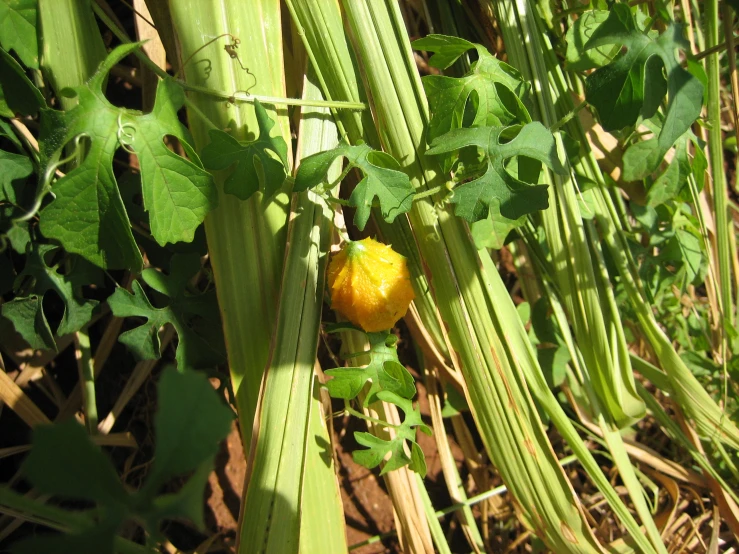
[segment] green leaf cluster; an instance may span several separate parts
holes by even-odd
[[[235,164],[235,168],[224,183],[224,191],[245,201],[260,189],[266,197],[270,198],[279,191],[286,177],[287,155],[287,145],[281,136],[271,137],[270,132],[275,124],[259,101],[255,100],[255,113],[259,129],[259,136],[253,142],[241,142],[226,132],[214,129],[209,132],[210,142],[202,151],[202,158],[205,168],[212,170],[224,170]]]
[[[59,241],[67,251],[79,254],[100,267],[141,270],[142,257],[132,235],[130,224],[113,171],[113,156],[120,147],[136,154],[140,166],[144,207],[148,211],[152,237],[160,244],[192,241],[196,229],[217,203],[217,195],[212,176],[203,169],[197,156],[191,147],[189,133],[178,119],[177,113],[184,103],[184,91],[171,78],[159,81],[153,112],[145,114],[114,106],[104,97],[103,84],[110,69],[141,45],[128,43],[113,50],[89,82],[69,92],[78,96],[78,106],[66,112],[42,109],[40,142],[43,146],[42,193],[49,192],[51,181],[65,147],[72,144],[85,154],[82,163],[56,182],[51,190],[55,199],[41,211],[40,229],[45,236]],[[175,137],[188,155],[188,160],[172,152],[165,143],[167,137]]]
[[[531,185],[513,176],[505,165],[506,160],[519,157],[519,175],[523,175],[520,167],[522,158],[529,164],[534,160],[541,162],[557,173],[567,174],[558,157],[554,137],[541,123],[533,122],[519,127],[477,127],[456,129],[436,139],[427,152],[428,155],[446,154],[471,146],[481,149],[487,160],[487,166],[482,176],[455,186],[451,202],[456,205],[455,214],[470,222],[487,218],[491,204],[496,203],[502,216],[512,220],[548,207],[547,185]],[[538,178],[538,169],[535,173]]]
[[[429,126],[427,139],[430,143],[443,134],[462,127],[501,126],[517,121],[531,121],[522,102],[528,95],[530,88],[516,69],[492,56],[483,46],[455,37],[433,34],[413,42],[414,49],[435,52],[429,60],[429,64],[440,69],[445,69],[452,65],[462,54],[471,49],[475,49],[478,59],[467,74],[459,78],[440,75],[430,75],[422,79],[432,117]]]
[[[704,89],[699,66],[694,64],[689,67],[699,73],[698,78],[680,65],[676,56],[678,49],[689,53],[689,46],[683,35],[684,27],[672,22],[664,32],[656,37],[639,28],[630,8],[625,4],[618,3],[613,6],[605,20],[599,24],[583,47],[585,51],[615,44],[624,48],[611,62],[592,73],[585,81],[586,99],[597,111],[602,125],[607,132],[619,130],[635,125],[638,121],[653,118],[667,95],[667,104],[658,136],[631,146],[628,152],[633,160],[642,160],[641,169],[627,167],[629,162],[625,158],[626,170],[634,178],[643,178],[657,167],[666,153],[699,116],[703,102]]]
[[[365,432],[355,432],[354,436],[358,443],[368,449],[353,452],[353,459],[358,463],[370,469],[376,467],[385,459],[381,474],[407,465],[422,476],[426,475],[426,465],[422,450],[415,441],[417,428],[430,436],[431,431],[422,421],[418,406],[414,408],[411,400],[416,393],[413,377],[399,361],[397,353],[397,337],[389,332],[373,333],[364,333],[369,341],[370,347],[368,351],[349,354],[346,358],[353,359],[362,356],[369,356],[369,363],[363,367],[346,367],[331,369],[324,372],[331,378],[325,385],[332,397],[352,400],[365,390],[363,406],[367,407],[378,400],[394,404],[403,411],[405,416],[400,426],[394,426],[385,422],[385,426],[393,428],[393,436],[387,440]],[[359,330],[350,324],[337,324],[328,329],[329,333],[348,329]],[[406,443],[410,449],[410,458],[406,452]]]
[[[15,278],[15,298],[4,303],[1,309],[2,315],[11,321],[17,331],[33,349],[57,349],[54,337],[76,332],[89,322],[98,302],[83,298],[80,294],[80,286],[91,283],[90,274],[92,268],[82,259],[78,257],[62,258],[52,264],[50,261],[60,249],[56,246],[34,242],[29,243],[24,270]],[[63,315],[55,332],[52,332],[49,322],[44,310],[44,297],[49,292],[54,292],[61,300],[64,307]]]
[[[410,210],[412,206],[414,191],[409,178],[401,169],[399,163],[391,156],[381,151],[374,150],[365,144],[351,145],[341,142],[336,148],[309,156],[302,160],[295,179],[294,191],[299,192],[315,187],[324,182],[331,166],[337,158],[344,157],[348,160],[349,166],[346,171],[353,167],[359,169],[364,176],[355,188],[349,199],[349,205],[356,208],[354,223],[359,229],[363,230],[370,216],[374,200],[378,199],[381,212],[385,221],[392,222],[397,216]]]
[[[428,64],[445,70],[467,51],[474,50],[477,59],[462,77],[431,75],[422,78],[431,114],[427,139],[431,147],[425,154],[438,158],[444,170],[453,171],[456,185],[447,199],[455,205],[455,214],[472,223],[473,238],[478,247],[501,248],[508,233],[523,223],[525,215],[548,207],[547,185],[537,185],[543,163],[559,174],[566,172],[559,159],[553,135],[539,123],[532,123],[526,104],[530,87],[516,69],[490,55],[483,46],[459,38],[440,35],[430,35],[413,43],[414,48],[433,52]]]
[[[34,430],[31,451],[22,468],[24,475],[39,492],[69,499],[84,500],[95,504],[97,508],[80,513],[80,525],[69,534],[46,536],[29,539],[15,545],[12,551],[17,554],[44,552],[94,552],[98,554],[113,553],[116,533],[125,521],[132,518],[143,524],[148,533],[149,547],[160,541],[159,527],[164,519],[185,518],[204,528],[202,494],[219,444],[229,432],[233,415],[218,396],[204,375],[189,370],[179,372],[170,368],[164,371],[158,384],[158,407],[154,421],[156,441],[153,463],[144,485],[138,492],[130,493],[118,479],[115,469],[102,451],[91,442],[83,427],[72,419],[62,423],[38,427]],[[173,478],[190,474],[189,478],[179,492],[172,494],[159,494],[162,487]]]
[[[179,339],[176,356],[179,367],[211,368],[226,361],[225,348],[215,290],[211,289],[204,292],[190,292],[189,283],[201,270],[200,258],[196,253],[186,254],[176,254],[172,257],[169,276],[153,268],[144,270],[141,279],[158,294],[164,297],[165,306],[157,308],[152,305],[138,280],[132,283],[133,294],[119,287],[108,300],[112,313],[119,317],[141,317],[146,319],[146,323],[122,333],[119,339],[140,359],[158,359],[161,355],[158,331],[166,324],[170,324],[176,329]]]

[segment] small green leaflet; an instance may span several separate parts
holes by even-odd
[[[287,156],[287,145],[281,136],[271,137],[270,132],[275,124],[259,101],[255,100],[255,112],[259,129],[259,136],[254,142],[240,142],[227,133],[219,130],[209,130],[210,142],[202,151],[202,159],[205,167],[212,170],[223,170],[234,164],[235,168],[224,184],[225,192],[236,196],[244,201],[261,189],[267,198],[271,197],[281,188],[286,176]]]
[[[414,408],[411,399],[416,393],[413,377],[399,361],[397,353],[397,338],[389,332],[375,333],[367,333],[348,323],[338,323],[325,328],[328,333],[346,330],[355,330],[366,335],[370,343],[370,351],[349,354],[348,359],[369,355],[370,361],[366,367],[351,367],[337,368],[326,371],[326,375],[332,378],[325,385],[332,397],[347,400],[353,399],[370,383],[363,401],[364,408],[378,400],[394,404],[405,413],[405,419],[400,426],[394,428],[395,436],[387,440],[366,432],[355,432],[354,437],[359,444],[369,448],[352,452],[354,461],[370,469],[376,467],[391,453],[380,473],[383,474],[410,464],[410,468],[424,477],[426,473],[426,466],[423,452],[415,441],[417,427],[430,436],[432,431],[423,423],[418,407]],[[411,453],[410,459],[405,451],[405,441],[409,442]]]
[[[179,372],[169,367],[163,373],[158,386],[158,408],[154,421],[156,444],[151,470],[142,489],[132,494],[124,488],[108,458],[90,439],[83,427],[73,419],[58,424],[37,426],[34,430],[31,451],[21,469],[29,481],[42,493],[96,503],[96,509],[76,513],[78,525],[66,535],[44,536],[25,540],[13,546],[14,553],[57,552],[94,552],[98,554],[113,554],[117,531],[126,520],[132,517],[143,523],[154,540],[160,540],[159,530],[162,520],[184,517],[193,521],[199,528],[203,528],[203,496],[206,482],[219,444],[228,434],[233,416],[203,374],[188,370]],[[194,470],[193,474],[178,493],[157,495],[162,486],[172,478],[180,476]]]
[[[27,156],[7,152],[0,150],[0,246],[7,239],[14,250],[20,254],[25,254],[27,245],[30,240],[27,222],[15,221],[15,218],[25,212],[24,206],[27,194],[27,178],[33,173],[33,165]]]
[[[697,137],[689,131],[678,140],[675,146],[673,159],[664,171],[649,186],[647,196],[647,205],[654,207],[674,199],[690,201],[692,197],[687,186],[689,177],[693,175],[696,179],[699,189],[702,188],[704,172],[707,168],[707,161],[703,149],[697,145]],[[692,159],[688,153],[688,145],[692,140],[696,145]],[[624,167],[627,167],[626,156],[624,156]]]
[[[0,0],[0,45],[7,51],[13,50],[28,68],[39,69],[38,40],[36,29],[38,0]]]
[[[166,275],[154,269],[146,269],[142,274],[143,280],[156,291],[168,297],[169,303],[165,308],[154,308],[137,280],[132,283],[133,294],[119,287],[108,300],[112,313],[119,317],[143,317],[147,319],[146,323],[121,334],[119,341],[128,346],[139,359],[157,359],[161,356],[158,330],[167,323],[172,324],[178,333],[179,341],[176,354],[178,366],[200,369],[213,367],[225,361],[225,351],[215,291],[212,289],[204,293],[194,295],[187,292],[188,281],[201,269],[198,254],[178,254],[172,257],[170,275]]]
[[[409,211],[412,206],[414,190],[407,175],[401,171],[398,162],[391,156],[383,152],[374,150],[364,143],[353,146],[342,142],[334,149],[318,153],[303,159],[298,169],[294,186],[294,192],[300,192],[319,185],[325,180],[329,169],[336,158],[341,156],[346,157],[350,165],[361,170],[364,176],[352,193],[349,199],[349,204],[356,209],[354,224],[362,231],[370,217],[372,205],[375,198],[379,199],[380,209],[384,220],[390,223],[399,215]]]
[[[2,314],[13,322],[16,329],[33,349],[55,349],[56,345],[42,306],[44,295],[49,291],[53,291],[61,298],[65,308],[63,316],[55,335],[60,336],[78,331],[89,321],[98,302],[80,298],[74,289],[89,282],[84,260],[76,259],[67,274],[59,274],[60,262],[53,266],[47,265],[46,258],[53,250],[58,250],[58,246],[41,244],[32,242],[27,253],[26,265],[15,281],[16,290],[23,287],[30,281],[29,294],[14,299],[2,305]]]
[[[487,248],[497,250],[501,249],[505,245],[505,241],[511,231],[525,223],[525,218],[521,218],[514,220],[504,217],[500,213],[499,206],[496,202],[489,206],[489,212],[486,218],[476,221],[470,225],[470,232],[476,247],[479,249],[483,249]]]
[[[612,44],[604,47],[586,49],[585,46],[595,30],[608,18],[610,12],[603,10],[588,10],[580,15],[568,29],[566,35],[566,41],[567,45],[566,52],[567,69],[574,71],[582,71],[593,68],[601,67],[611,61],[614,51],[618,51]]]
[[[703,250],[701,238],[687,228],[677,228],[672,237],[665,243],[658,256],[659,261],[664,264],[674,265],[678,268],[677,275],[681,282],[678,283],[680,290],[685,290],[689,284],[700,285],[704,279],[707,260]]]
[[[427,152],[428,155],[446,154],[468,146],[475,146],[483,150],[487,157],[487,168],[484,174],[476,179],[456,185],[451,202],[457,205],[455,213],[469,222],[487,218],[491,203],[499,202],[501,215],[514,220],[531,212],[548,208],[547,185],[531,185],[512,176],[505,168],[504,161],[519,156],[519,174],[523,173],[521,157],[540,161],[558,174],[567,174],[558,157],[554,137],[541,123],[535,122],[523,126],[466,128],[454,130],[436,139]],[[507,138],[520,127],[518,134],[508,142],[501,142],[502,138]]]
[[[24,115],[34,115],[47,104],[42,94],[26,75],[25,69],[8,53],[4,49],[0,49],[0,85],[2,89],[3,100],[10,110]]]
[[[378,466],[390,452],[390,457],[386,462],[380,473],[381,475],[408,465],[410,469],[418,473],[423,478],[426,474],[427,469],[423,452],[415,440],[417,428],[431,437],[431,429],[423,423],[419,409],[414,407],[411,400],[403,398],[390,391],[382,391],[376,394],[378,400],[394,404],[403,411],[405,416],[402,424],[394,429],[395,436],[386,440],[365,432],[354,432],[355,441],[368,449],[353,451],[352,456],[355,462],[370,469]],[[405,441],[409,442],[411,454],[410,458],[405,451]]]
[[[132,235],[129,221],[113,174],[112,161],[116,150],[122,146],[136,153],[139,159],[145,210],[149,211],[151,234],[160,245],[192,240],[196,229],[203,221],[207,213],[217,205],[217,193],[211,175],[199,165],[199,160],[190,146],[189,134],[176,117],[184,102],[184,92],[172,79],[159,81],[154,108],[150,114],[145,114],[112,106],[103,95],[102,86],[107,74],[113,66],[135,50],[141,44],[125,44],[114,49],[87,84],[74,89],[80,101],[74,109],[64,113],[42,109],[42,150],[47,162],[43,172],[45,186],[49,185],[65,145],[80,137],[87,137],[89,143],[84,161],[55,184],[52,190],[56,199],[41,212],[41,230],[45,236],[60,241],[67,251],[77,253],[101,267],[140,270],[143,261]],[[178,139],[192,161],[179,156],[167,148],[164,140],[169,135]]]
[[[607,45],[622,45],[627,51],[616,56],[611,63],[597,70],[585,80],[586,100],[596,108],[602,125],[607,132],[635,125],[639,117],[646,119],[653,117],[667,93],[668,99],[663,126],[658,137],[639,143],[639,155],[650,159],[651,170],[655,169],[666,152],[700,115],[703,99],[704,88],[700,80],[681,67],[676,57],[676,51],[681,48],[689,53],[689,46],[683,36],[683,26],[672,23],[663,34],[654,39],[638,28],[628,5],[618,3],[613,6],[607,19],[595,31],[583,48],[587,50]],[[666,82],[662,72],[668,77]]]
[[[451,130],[463,127],[494,126],[508,125],[515,122],[529,122],[530,118],[520,99],[527,97],[529,87],[517,70],[489,54],[485,48],[460,38],[437,35],[431,35],[413,42],[413,48],[435,52],[428,62],[434,67],[447,68],[462,54],[472,48],[477,50],[479,58],[472,66],[468,74],[461,78],[433,75],[422,78],[432,117],[429,126],[427,141],[431,142],[436,138]]]
[[[357,356],[368,354],[371,362],[365,367],[346,367],[331,369],[325,372],[327,376],[333,377],[325,384],[331,396],[348,400],[355,398],[369,381],[371,385],[367,392],[364,402],[365,406],[375,401],[376,394],[383,390],[394,392],[404,398],[412,398],[416,393],[413,377],[399,361],[396,346],[397,339],[393,334],[385,333],[365,333],[370,343],[370,351],[357,354]]]

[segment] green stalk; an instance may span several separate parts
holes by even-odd
[[[69,110],[77,104],[77,99],[64,96],[58,93],[65,88],[83,84],[92,76],[100,64],[105,58],[107,53],[91,8],[91,0],[38,0],[38,17],[41,29],[41,66],[44,76],[54,90],[64,110]]]
[[[90,434],[96,434],[98,430],[98,414],[96,400],[95,385],[94,364],[91,354],[90,341],[87,329],[83,329],[75,333],[75,338],[79,379],[82,395],[85,417],[85,426]]]
[[[601,550],[583,517],[580,506],[553,454],[522,376],[501,343],[490,316],[485,286],[484,272],[464,224],[445,208],[437,208],[430,199],[415,202],[409,217],[415,238],[429,272],[431,289],[449,333],[455,365],[461,369],[469,387],[470,404],[490,456],[520,507],[523,522],[557,552],[595,552]],[[343,5],[357,57],[372,101],[381,142],[385,150],[400,161],[419,192],[444,184],[445,178],[431,161],[422,158],[426,148],[424,137],[427,120],[425,99],[401,17],[396,4],[376,1],[365,2],[351,0]],[[324,66],[319,69],[323,74],[340,71],[340,67]]]
[[[265,200],[259,192],[245,202],[226,194],[222,188],[228,171],[215,173],[219,194],[219,207],[210,213],[205,222],[206,233],[223,323],[233,387],[245,449],[249,446],[263,370],[267,367],[271,340],[276,318],[279,284],[281,280],[288,199],[282,192],[271,200]],[[280,6],[267,0],[208,2],[200,0],[179,0],[170,4],[172,20],[179,43],[180,65],[188,84],[229,93],[251,89],[256,94],[285,97]],[[220,129],[228,129],[235,138],[243,140],[257,129],[253,108],[247,105],[232,105],[206,94],[192,93],[190,99],[192,106]],[[188,107],[190,126],[196,149],[201,150],[208,142],[208,124]],[[289,123],[284,108],[270,111],[270,116],[277,119],[277,129],[290,145]],[[232,42],[227,36],[213,42],[213,38],[227,33],[239,40],[238,59],[231,59],[223,48]],[[249,68],[250,75],[241,65]]]
[[[331,416],[328,395],[317,378],[314,378],[313,395],[308,432],[308,442],[303,490],[300,536],[300,553],[311,554],[318,552],[325,554],[346,554],[347,550],[343,506],[331,444],[331,436],[326,422]],[[323,393],[326,397],[326,403],[322,398]]]
[[[582,374],[587,391],[592,389],[591,406],[609,449],[654,548],[661,553],[666,551],[618,429],[632,424],[645,415],[645,407],[636,390],[625,337],[608,276],[603,274],[601,257],[596,244],[588,245],[585,225],[579,211],[572,171],[566,180],[554,175],[550,176],[550,208],[541,213],[554,269],[553,275],[573,328],[579,352],[583,359]],[[549,58],[540,54],[551,50],[551,46],[540,35],[535,8],[526,0],[518,0],[514,3],[497,1],[493,3],[498,14],[510,61],[534,84],[535,115],[547,128],[557,124],[568,124],[567,120],[559,118],[555,108],[558,92],[550,89],[548,74],[559,66],[545,63]],[[564,155],[564,149],[559,136],[560,155]]]
[[[733,232],[733,226],[730,221],[727,202],[728,191],[724,167],[723,144],[721,128],[721,104],[720,93],[721,81],[718,52],[706,56],[705,65],[708,82],[707,98],[708,140],[709,162],[713,180],[711,190],[713,198],[715,215],[720,294],[720,308],[722,320],[722,336],[726,336],[725,324],[736,326],[732,288],[732,264],[731,247],[729,234]],[[720,28],[718,0],[706,0],[704,15],[706,26],[705,36],[707,49],[720,45]],[[724,352],[724,360],[728,353]]]
[[[312,478],[304,472],[308,464],[322,463],[320,458],[312,460],[307,459],[308,444],[317,440],[308,432],[312,402],[313,372],[316,355],[325,280],[325,271],[332,225],[332,212],[324,200],[310,190],[293,196],[278,315],[268,368],[265,373],[260,396],[255,427],[259,429],[253,436],[250,446],[245,487],[246,495],[240,519],[241,529],[238,551],[243,553],[262,552],[288,553],[311,552],[300,545],[303,482]],[[337,145],[337,130],[325,113],[315,109],[305,111],[300,125],[298,152],[299,159]],[[306,98],[320,98],[319,89],[306,81]],[[315,511],[319,506],[307,505],[305,511]],[[330,178],[336,176],[341,169],[336,165]],[[319,456],[317,449],[311,449],[314,455]],[[314,527],[311,532],[322,532]]]

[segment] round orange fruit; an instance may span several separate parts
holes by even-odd
[[[332,258],[328,270],[328,281],[331,294],[332,308],[367,332],[377,332],[391,329],[398,320],[404,316],[414,296],[405,257],[392,250],[390,246],[378,242],[370,238],[357,241],[350,241],[345,244],[341,251]]]

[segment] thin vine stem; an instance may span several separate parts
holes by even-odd
[[[374,418],[363,413],[353,409],[347,401],[344,411],[349,414],[356,417],[375,424],[396,429],[400,428],[400,426],[392,424],[388,422]]]
[[[332,109],[346,109],[356,111],[362,111],[368,108],[365,103],[353,102],[310,100],[246,94],[240,91],[233,93],[223,92],[189,84],[179,79],[174,79],[177,84],[187,90],[204,94],[234,102],[252,103],[257,100],[263,103],[270,104],[318,107],[324,107]],[[133,43],[129,36],[117,26],[94,1],[92,7],[94,12],[120,41],[124,43]],[[145,53],[137,49],[134,53],[140,61],[161,78],[172,78],[169,74],[152,61]],[[192,104],[186,99],[185,101],[187,108],[203,118],[214,128],[217,127],[198,109],[194,108]]]

